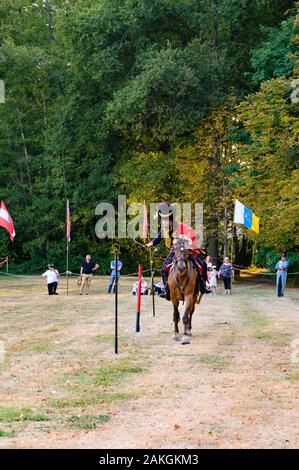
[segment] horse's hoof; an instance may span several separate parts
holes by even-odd
[[[189,344],[190,344],[190,340],[188,336],[184,335],[181,342],[182,345]]]
[[[179,335],[177,334],[173,334],[172,339],[174,341],[179,341]]]

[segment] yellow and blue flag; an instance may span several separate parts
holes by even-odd
[[[235,200],[234,222],[235,223],[243,224],[245,228],[251,229],[257,233],[259,233],[259,217],[258,217],[249,209],[243,204],[237,200]]]

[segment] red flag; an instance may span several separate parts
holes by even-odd
[[[67,241],[70,242],[71,240],[71,225],[70,214],[69,199],[67,199],[66,212],[67,223],[66,224],[66,233]]]
[[[187,225],[182,223],[178,223],[177,226],[177,233],[180,235],[184,236],[192,241],[192,246],[194,249],[198,248],[197,240],[196,239],[197,235],[196,231],[191,228]]]
[[[147,210],[146,205],[144,200],[143,217],[143,230],[142,237],[144,241],[147,237],[148,227]]]
[[[11,241],[13,241],[15,236],[15,231],[13,221],[8,211],[7,210],[3,201],[1,201],[0,212],[0,226],[7,230],[9,232]]]

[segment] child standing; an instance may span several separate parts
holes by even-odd
[[[56,292],[58,284],[59,273],[58,271],[54,269],[54,265],[50,264],[48,266],[48,270],[42,274],[42,278],[43,277],[47,279],[48,293],[50,295],[58,295],[58,293]]]
[[[225,256],[224,261],[219,270],[218,276],[222,278],[223,279],[224,287],[224,295],[228,294],[231,295],[231,289],[232,279],[234,275],[233,267],[231,263],[230,262],[230,258]]]
[[[210,273],[209,286],[213,294],[216,295],[217,281],[217,269],[215,265],[212,266],[212,270]]]

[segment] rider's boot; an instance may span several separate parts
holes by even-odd
[[[170,290],[168,284],[165,286],[165,299],[169,301],[171,300],[170,294]]]
[[[207,288],[205,284],[205,283],[201,277],[199,279],[199,289],[202,294],[208,294],[213,292]]]
[[[208,294],[213,292],[206,287],[205,279],[205,275],[204,271],[200,265],[199,264],[197,259],[195,259],[195,262],[199,278],[199,289],[202,294]]]
[[[162,271],[162,279],[164,284],[165,292],[165,299],[169,301],[171,300],[170,295],[170,290],[168,284],[168,273],[163,270]]]

